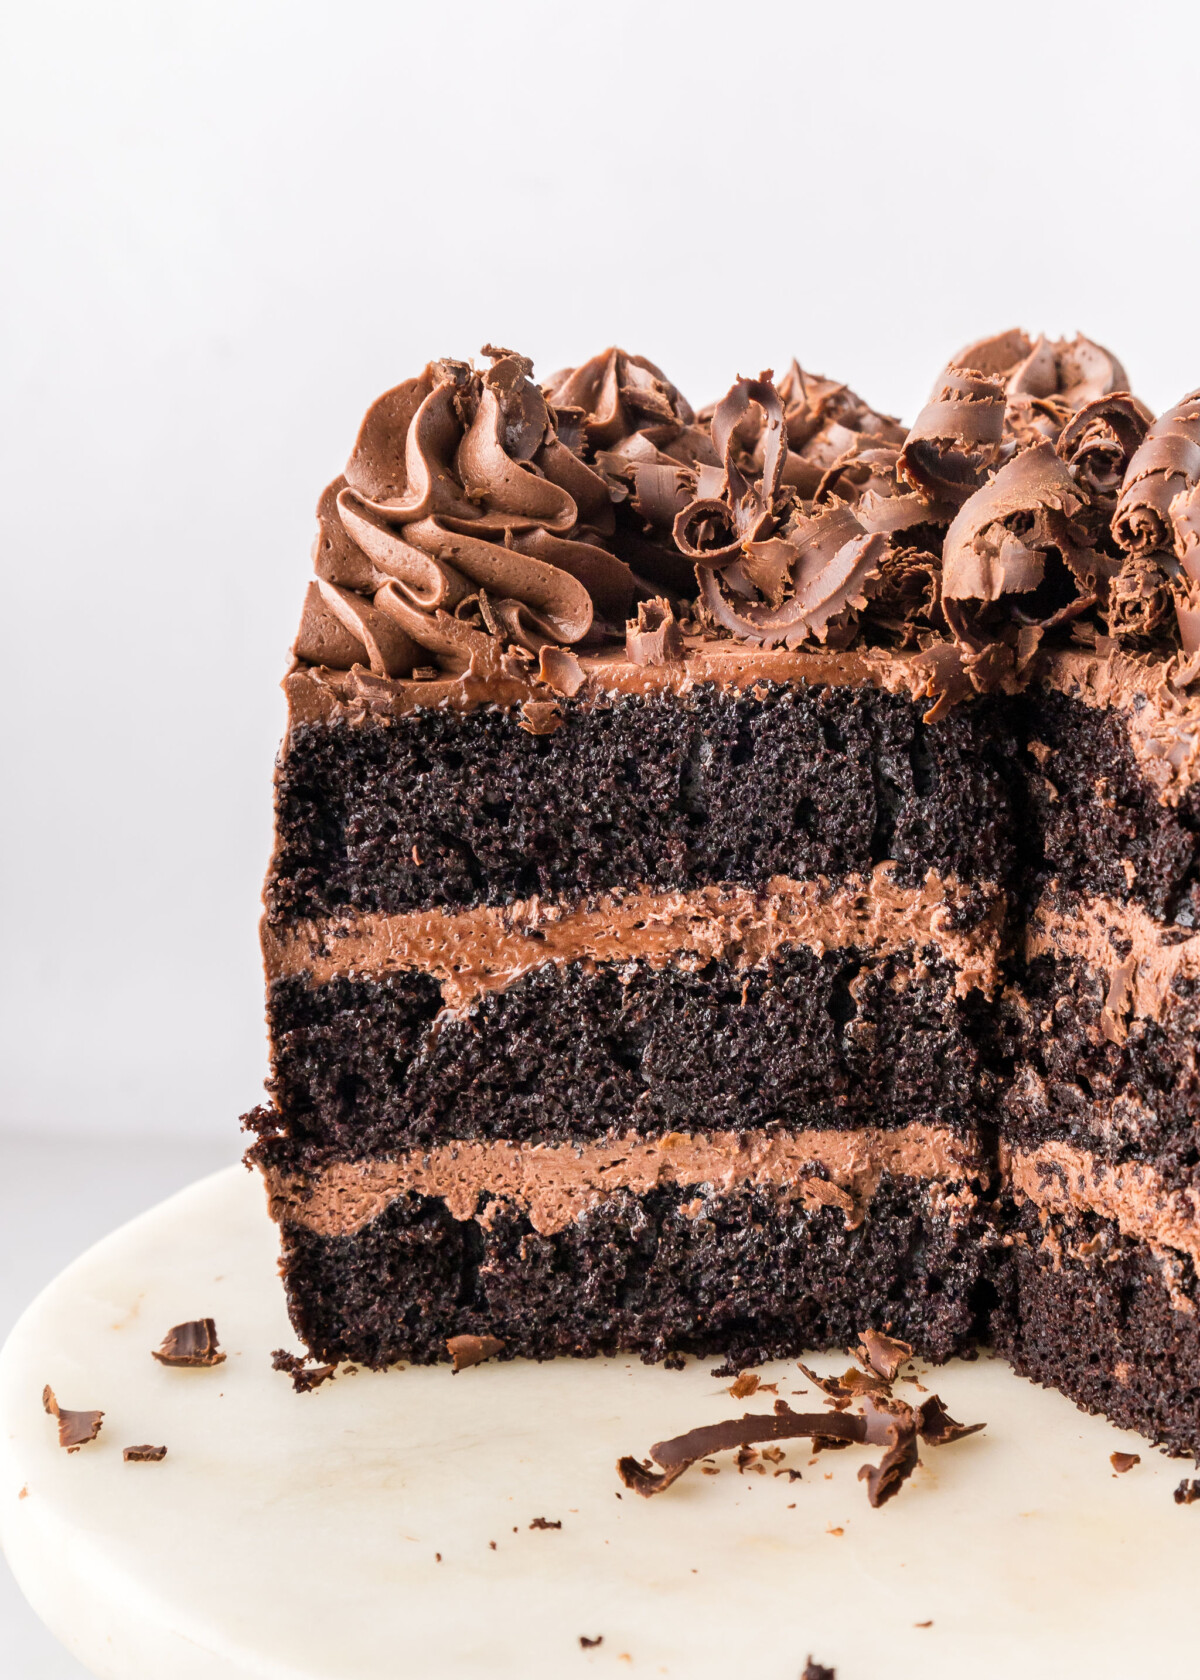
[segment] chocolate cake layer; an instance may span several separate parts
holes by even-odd
[[[1087,1411],[1102,1412],[1119,1426],[1137,1430],[1176,1453],[1195,1453],[1200,1441],[1200,1287],[1193,1260],[1174,1250],[1122,1234],[1117,1222],[1089,1212],[1052,1213],[1030,1201],[1009,1210],[1011,1262],[997,1272],[1000,1303],[990,1316],[990,1338],[1021,1374],[1064,1393]]]
[[[933,944],[878,956],[849,947],[820,953],[805,946],[784,947],[759,966],[740,968],[734,960],[657,965],[650,962],[545,964],[501,991],[487,992],[465,1013],[442,1012],[441,990],[431,977],[410,971],[361,978],[335,977],[313,989],[300,975],[274,982],[269,994],[275,1108],[250,1121],[269,1141],[275,1165],[354,1160],[452,1139],[577,1140],[616,1131],[751,1130],[775,1123],[804,1127],[895,1126],[917,1121],[966,1133],[992,1118],[994,1076],[988,1060],[988,1008],[981,991],[958,995],[959,974]]]
[[[1155,918],[1190,926],[1200,925],[1200,785],[1183,779],[1170,761],[1174,743],[1167,740],[1164,757],[1146,758],[1145,726],[1138,725],[1150,702],[1137,706],[1138,695],[1122,695],[1123,704],[1107,710],[1043,684],[1019,701],[1019,725],[1028,753],[1026,834],[1033,843],[1024,865],[1030,891],[1036,896],[1052,879],[1062,890],[1139,904]]]
[[[445,1340],[460,1333],[492,1334],[505,1342],[505,1356],[548,1357],[634,1351],[654,1360],[672,1352],[727,1355],[737,1364],[849,1344],[865,1322],[907,1339],[926,1357],[941,1360],[968,1349],[995,1297],[989,1271],[994,1251],[974,1192],[886,1175],[877,1187],[867,1219],[849,1229],[840,1208],[810,1205],[769,1188],[744,1188],[718,1194],[667,1185],[642,1195],[620,1190],[561,1229],[544,1235],[513,1205],[497,1202],[485,1223],[456,1220],[441,1199],[415,1195],[400,1198],[351,1236],[325,1236],[299,1225],[283,1224],[285,1277],[296,1330],[317,1357],[380,1366],[399,1360],[430,1362],[446,1358]]]
[[[277,846],[265,897],[272,925],[358,912],[393,914],[426,907],[500,904],[537,895],[569,898],[638,884],[657,891],[732,881],[759,887],[773,876],[839,878],[893,859],[904,884],[918,884],[929,869],[965,881],[1003,882],[1013,863],[1009,787],[1014,744],[996,706],[986,703],[925,725],[920,703],[873,685],[806,687],[762,681],[747,691],[706,682],[637,696],[618,693],[556,702],[559,721],[551,733],[531,733],[522,711],[490,706],[403,711],[385,716],[346,708],[328,720],[294,723],[277,774]]]

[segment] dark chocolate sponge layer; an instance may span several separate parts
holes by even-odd
[[[1114,1223],[1088,1214],[1066,1223],[1052,1219],[1044,1230],[1035,1207],[1027,1203],[1012,1214],[1013,1232],[1025,1240],[1015,1244],[991,1324],[992,1340],[1021,1374],[1061,1391],[1087,1411],[1101,1412],[1121,1427],[1136,1429],[1180,1454],[1200,1450],[1200,1283],[1189,1260],[1166,1249],[1160,1261],[1146,1244],[1121,1237]],[[1171,1290],[1192,1309],[1184,1312],[1172,1304]],[[1163,1262],[1175,1269],[1169,1285]],[[1079,1250],[1094,1244],[1094,1252],[1082,1257]]]
[[[1102,1016],[1109,982],[1079,961],[1038,957],[1025,969],[1021,984],[1022,1006],[1008,1009],[1015,1077],[1003,1100],[1002,1129],[1012,1141],[1033,1144],[1049,1139],[1068,1139],[1110,1160],[1150,1160],[1172,1185],[1189,1186],[1200,1181],[1200,988],[1194,980],[1179,978],[1163,1020],[1132,1019],[1124,1043],[1115,1043],[1104,1034]]]
[[[955,972],[932,949],[865,960],[850,947],[818,956],[806,947],[792,947],[761,968],[739,969],[714,961],[696,972],[674,965],[546,964],[507,989],[486,995],[466,1018],[432,1024],[441,1000],[435,983],[409,973],[375,979],[338,979],[311,991],[298,978],[275,983],[268,1004],[276,1068],[271,1088],[279,1114],[260,1123],[285,1135],[271,1146],[271,1162],[291,1168],[333,1158],[362,1158],[458,1137],[556,1141],[600,1136],[613,1130],[663,1131],[752,1130],[777,1121],[792,1127],[890,1126],[920,1121],[964,1131],[992,1117],[994,1080],[984,1048],[987,1005],[979,993],[955,997]]]
[[[1041,691],[1018,702],[1015,722],[1024,738],[1052,749],[1037,762],[1029,755],[1026,776],[1026,833],[1036,848],[1027,860],[1031,902],[1047,879],[1056,878],[1065,889],[1141,903],[1158,919],[1200,926],[1200,784],[1189,789],[1177,807],[1160,803],[1154,788],[1148,784],[1131,748],[1122,712],[1102,711],[1054,691]],[[1132,882],[1122,864],[1126,861],[1135,867]]]
[[[277,778],[277,851],[265,894],[269,915],[276,923],[335,914],[344,909],[398,913],[412,908],[504,903],[536,894],[570,897],[636,883],[657,890],[728,881],[760,886],[773,875],[838,877],[896,859],[901,883],[918,883],[929,868],[967,880],[1004,882],[1013,862],[1008,784],[1016,772],[1016,750],[1001,708],[988,702],[957,710],[933,727],[921,722],[922,707],[873,687],[791,687],[761,683],[749,694],[702,685],[689,693],[563,704],[564,722],[552,735],[531,735],[517,716],[494,707],[467,712],[420,710],[391,719],[299,725],[293,729]]]
[[[446,1359],[446,1339],[460,1333],[487,1333],[505,1341],[506,1355],[538,1358],[633,1351],[652,1361],[672,1352],[727,1355],[740,1364],[851,1344],[866,1324],[909,1339],[923,1356],[939,1361],[968,1350],[995,1295],[988,1273],[994,1255],[985,1221],[974,1211],[940,1212],[925,1185],[898,1177],[883,1181],[862,1225],[850,1231],[836,1208],[811,1211],[774,1193],[745,1191],[706,1198],[697,1212],[690,1188],[659,1189],[641,1197],[622,1191],[558,1234],[541,1236],[511,1204],[497,1211],[486,1229],[474,1220],[456,1222],[437,1199],[405,1196],[352,1237],[322,1237],[296,1226],[284,1227],[286,1278],[294,1325],[316,1357],[381,1367],[398,1360],[426,1363]]]

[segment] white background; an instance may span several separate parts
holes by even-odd
[[[236,1153],[236,1115],[258,1099],[264,1064],[255,916],[269,840],[269,775],[283,714],[277,689],[307,570],[316,494],[341,467],[370,398],[438,354],[470,356],[488,339],[524,350],[544,374],[617,341],[655,358],[697,403],[788,356],[848,380],[875,404],[912,417],[942,360],[964,341],[1011,325],[1092,336],[1119,352],[1142,396],[1158,409],[1200,383],[1200,31],[1194,6],[1164,4],[710,4],[647,0],[415,4],[7,0],[0,66],[4,236],[0,275],[3,549],[3,1109],[14,1249],[4,1281],[6,1311],[84,1240],[200,1165]],[[21,1677],[78,1673],[29,1634]]]

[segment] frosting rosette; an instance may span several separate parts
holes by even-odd
[[[531,378],[531,362],[515,353],[485,348],[492,366],[481,372],[462,362],[441,361],[382,395],[368,411],[344,474],[325,490],[318,507],[319,532],[313,556],[318,583],[309,591],[296,652],[300,658],[345,669],[357,662],[386,677],[407,675],[425,660],[465,664],[507,645],[534,655],[544,646],[586,645],[620,633],[640,590],[628,565],[604,546],[614,527],[613,492],[606,479],[582,459],[574,413],[560,417]]]

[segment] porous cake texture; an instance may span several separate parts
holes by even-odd
[[[907,430],[838,384],[800,371],[742,381],[699,417],[656,366],[614,350],[537,386],[523,357],[486,348],[487,369],[437,362],[372,405],[347,468],[326,491],[292,668],[263,931],[273,1068],[269,1104],[247,1116],[283,1243],[283,1269],[295,1329],[316,1357],[370,1364],[445,1358],[454,1335],[494,1336],[507,1357],[635,1351],[650,1359],[719,1353],[741,1363],[845,1344],[870,1323],[940,1360],[991,1340],[1023,1371],[1184,1451],[1200,1445],[1196,1028],[1200,710],[1200,399],[1152,420],[1112,356],[1087,340],[1052,342],[1013,332],[968,347],[941,371],[929,404]]]

